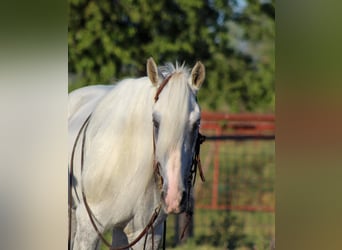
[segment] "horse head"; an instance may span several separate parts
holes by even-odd
[[[196,96],[205,78],[205,67],[201,62],[197,62],[191,71],[187,69],[184,65],[180,66],[176,64],[176,67],[170,64],[159,69],[151,57],[147,63],[147,73],[149,78],[156,90],[152,112],[153,134],[154,156],[154,162],[155,170],[160,178],[161,199],[165,213],[179,213],[184,212],[190,201],[191,184],[192,172],[191,174],[192,159],[194,154],[196,141],[199,133],[199,128],[201,116],[199,107]]]

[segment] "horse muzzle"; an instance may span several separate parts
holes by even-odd
[[[161,197],[162,201],[164,210],[166,214],[178,214],[184,212],[186,208],[187,197],[188,197],[187,193],[184,191],[182,191],[174,193],[170,192],[170,191],[166,193],[163,191],[162,190]]]

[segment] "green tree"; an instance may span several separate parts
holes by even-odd
[[[148,57],[153,56],[158,64],[169,61],[185,62],[191,66],[199,59],[206,65],[207,73],[206,82],[203,86],[204,90],[199,92],[200,101],[204,108],[235,112],[246,111],[272,111],[274,106],[274,2],[259,1],[225,0],[162,0],[158,1],[146,0],[114,0],[110,1],[80,0],[69,0],[69,31],[68,36],[69,52],[69,69],[70,75],[76,76],[71,82],[69,90],[91,84],[107,84],[124,77],[136,77],[145,75],[145,62]]]

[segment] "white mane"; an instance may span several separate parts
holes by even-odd
[[[153,86],[149,84],[149,80],[146,76],[145,78],[124,80],[118,84],[116,88],[105,96],[94,111],[88,129],[88,136],[92,141],[88,140],[86,147],[87,151],[92,151],[94,147],[98,153],[92,160],[93,154],[84,153],[90,157],[85,160],[84,182],[86,187],[92,192],[88,194],[90,200],[99,197],[104,197],[116,195],[121,186],[120,182],[113,183],[112,178],[116,175],[122,176],[124,180],[129,175],[131,181],[147,180],[138,176],[132,176],[132,173],[140,173],[134,170],[140,166],[145,166],[147,162],[152,162],[152,141],[150,141],[152,128],[151,118],[146,114],[151,112],[152,108],[153,92]],[[152,166],[151,169],[139,174],[150,174],[152,170]],[[87,175],[88,169],[92,169],[91,174]],[[146,186],[146,183],[141,183],[141,187]],[[138,142],[145,142],[144,144]]]
[[[147,187],[147,182],[151,179],[142,177],[142,175],[148,176],[152,176],[153,148],[152,133],[153,129],[152,125],[152,110],[156,89],[147,77],[136,79],[127,79],[119,82],[113,90],[106,95],[97,106],[93,113],[89,126],[87,134],[87,142],[85,155],[89,157],[85,159],[84,183],[87,188],[87,196],[89,200],[97,200],[98,197],[112,197],[119,194],[117,192],[121,186],[120,182],[113,183],[112,178],[116,175],[123,176],[123,183],[127,183],[134,182],[134,186],[140,188]],[[191,89],[188,83],[189,71],[185,66],[167,64],[159,69],[166,76],[173,74],[169,82],[161,93],[157,105],[160,105],[160,111],[165,114],[165,120],[162,126],[169,126],[163,131],[170,131],[162,136],[163,146],[158,147],[159,152],[167,150],[167,145],[171,145],[180,142],[181,138],[174,138],[173,136],[183,125],[180,121],[184,122],[188,111],[188,96]],[[93,155],[86,152],[91,151],[95,148],[98,153],[92,158]],[[86,174],[88,169],[92,169],[90,175]],[[129,197],[134,200],[136,197]],[[132,173],[136,173],[135,177]]]

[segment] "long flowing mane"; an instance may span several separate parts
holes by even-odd
[[[144,188],[150,180],[152,175],[153,148],[152,135],[152,114],[153,98],[156,92],[156,88],[151,83],[148,77],[144,77],[137,79],[127,79],[120,82],[103,98],[97,106],[92,115],[88,130],[88,139],[86,145],[86,150],[85,169],[83,175],[83,180],[87,189],[86,191],[89,201],[97,201],[98,197],[115,196],[119,194],[115,191],[124,183],[129,185],[134,182],[134,186],[139,188]],[[169,124],[169,135],[173,135],[172,130],[176,130],[180,128],[180,123],[187,114],[188,97],[191,90],[188,83],[189,71],[185,66],[167,64],[159,69],[164,78],[172,74],[168,84],[160,95],[160,104],[163,108],[163,112],[167,113],[165,125]],[[171,140],[180,140],[180,138],[173,138],[166,133],[163,145],[169,145]],[[122,180],[126,180],[121,183],[119,177],[113,184],[112,177],[119,174]],[[86,152],[95,150],[95,148],[97,152],[96,156]],[[157,150],[167,150],[162,147]],[[129,197],[134,200],[135,197]]]

